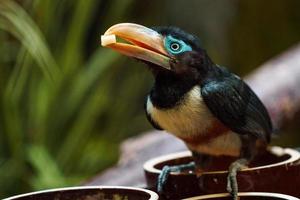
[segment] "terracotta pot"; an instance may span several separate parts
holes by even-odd
[[[300,197],[300,153],[292,149],[277,147],[270,147],[266,153],[256,158],[250,163],[249,168],[239,172],[237,177],[240,192],[254,192],[258,191],[263,192],[269,192],[282,193]],[[198,178],[191,172],[173,173],[170,175],[165,186],[164,197],[168,199],[179,199],[206,194],[226,193],[227,171],[229,164],[234,161],[235,158],[222,156],[213,158],[211,169]],[[191,153],[187,151],[155,158],[145,163],[144,167],[148,188],[155,190],[158,176],[165,165],[175,165],[188,163],[192,161]]]
[[[240,200],[300,200],[298,198],[287,195],[276,193],[271,193],[253,192],[249,192],[247,193],[239,193]],[[231,200],[232,198],[229,194],[225,193],[221,193],[223,194],[216,194],[193,197],[185,199],[183,200]]]
[[[130,187],[112,186],[96,186],[92,187],[88,186],[80,187],[61,188],[49,190],[40,191],[31,193],[24,194],[8,198],[3,200],[103,200],[158,200],[158,195],[153,192],[148,190]]]

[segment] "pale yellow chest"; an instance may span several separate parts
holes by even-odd
[[[153,105],[149,97],[148,96],[146,107],[148,113],[155,122],[161,127],[168,132],[173,134],[178,137],[182,138],[191,137],[191,138],[200,137],[206,134],[209,134],[208,130],[209,130],[216,119],[205,104],[201,96],[200,87],[196,86],[190,90],[180,104],[170,109],[159,109],[154,106]],[[240,151],[241,146],[241,142],[238,135],[234,132],[228,131],[228,133],[221,135],[206,143],[202,143],[196,144],[191,145],[187,143],[187,145],[191,150],[205,153],[213,155],[225,155],[238,156]]]
[[[149,97],[148,96],[147,103],[147,111],[151,116],[152,119],[157,123],[165,130],[177,136],[182,137],[200,134],[210,127],[214,117],[205,104],[201,96],[200,87],[196,86],[191,90],[189,91],[185,98],[178,105],[173,108],[169,109],[159,109],[154,107]]]

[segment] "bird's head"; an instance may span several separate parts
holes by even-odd
[[[141,25],[130,23],[120,23],[122,24],[117,24],[109,28],[102,37],[102,45],[113,49],[121,53],[145,62],[155,74],[162,73],[172,74],[181,77],[183,76],[198,79],[201,75],[207,71],[207,69],[212,63],[210,59],[203,48],[201,47],[199,39],[195,36],[184,31],[176,27],[157,27],[151,29]]]

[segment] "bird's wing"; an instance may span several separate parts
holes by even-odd
[[[231,75],[231,76],[222,78],[221,80],[212,80],[202,86],[201,94],[205,103],[213,114],[225,125],[233,131],[240,134],[249,134],[262,139],[269,142],[272,130],[272,126],[269,115],[266,109],[262,103],[256,95],[247,84],[238,77]]]

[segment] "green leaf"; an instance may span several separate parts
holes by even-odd
[[[37,190],[54,187],[60,187],[68,185],[62,173],[54,160],[45,147],[37,145],[31,145],[28,149],[28,158],[29,162],[36,172],[35,175],[31,181],[32,186]]]
[[[0,24],[0,28],[4,29],[12,34],[19,39],[22,44],[24,45],[41,68],[46,78],[54,83],[60,80],[61,74],[60,70],[57,65],[47,46],[46,42],[42,34],[39,29],[36,25],[24,10],[17,4],[12,1],[6,0],[0,2],[0,16],[4,22]]]

